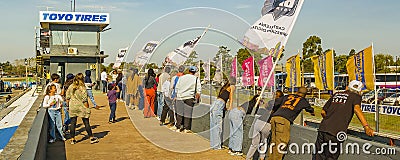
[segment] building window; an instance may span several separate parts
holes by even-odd
[[[97,45],[97,33],[95,32],[90,32],[70,31],[52,31],[52,45],[69,45],[67,46],[76,45],[91,45],[89,46]]]

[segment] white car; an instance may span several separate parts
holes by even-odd
[[[393,105],[395,106],[399,106],[400,98],[400,93],[396,93],[392,95],[391,96],[384,99],[383,102],[385,104]]]

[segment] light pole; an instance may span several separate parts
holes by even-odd
[[[24,62],[26,69],[26,88],[28,85],[28,59],[25,58],[25,62]]]

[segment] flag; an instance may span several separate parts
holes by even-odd
[[[232,67],[231,71],[230,76],[236,78],[237,76],[237,58],[235,57],[232,62],[231,69]]]
[[[210,81],[210,69],[209,65],[210,61],[203,63],[203,68],[205,76],[204,77],[205,82],[206,81]]]
[[[113,66],[114,69],[119,68],[123,61],[126,54],[128,50],[128,47],[120,49],[119,48],[119,52],[117,56],[116,55],[116,60]]]
[[[270,73],[273,67],[273,57],[271,56],[269,56],[259,61],[258,64],[260,67],[260,75],[258,81],[258,85],[262,87],[267,80],[268,76]],[[274,75],[273,75],[272,75],[267,85],[269,87],[274,86]],[[273,74],[273,72],[271,73]]]
[[[159,43],[158,41],[148,41],[143,48],[137,53],[134,61],[134,65],[141,66],[145,65],[150,59]]]
[[[181,65],[185,62],[201,39],[205,34],[210,26],[208,26],[205,30],[202,35],[199,36],[192,40],[186,42],[182,45],[173,51],[168,54],[164,61],[165,64],[170,64],[176,66]]]
[[[286,81],[286,87],[301,87],[301,74],[300,57],[297,53],[297,55],[291,57],[287,60],[286,65],[287,74]]]
[[[222,83],[223,78],[222,67],[222,55],[219,56],[221,57],[219,57],[217,62],[216,63],[216,69],[213,80],[214,81],[218,83]]]
[[[353,80],[357,80],[363,83],[365,85],[364,86],[363,90],[367,89],[370,90],[375,90],[374,82],[375,84],[374,68],[375,64],[374,63],[374,59],[372,50],[372,46],[371,46],[367,48],[350,57],[347,62],[346,66],[349,77],[349,81]]]
[[[285,46],[291,32],[301,9],[304,0],[266,0],[262,9],[262,17],[252,25],[249,29],[245,34],[243,39],[241,43],[249,49],[255,51],[265,48],[269,50],[274,50],[276,54],[277,49],[275,47]]]
[[[316,87],[320,90],[333,90],[334,88],[333,76],[334,76],[333,70],[334,64],[333,51],[331,50],[326,53],[322,55],[318,56],[319,55],[311,57],[312,61],[314,65],[314,71],[315,81]]]
[[[245,60],[244,60],[242,64],[242,68],[244,72],[242,76],[242,85],[245,86],[250,86],[254,84],[254,67],[253,69],[254,63],[253,57],[250,57]]]

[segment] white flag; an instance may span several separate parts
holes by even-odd
[[[119,52],[116,58],[116,60],[113,66],[114,69],[119,68],[123,61],[128,50],[128,47],[120,49],[119,48]]]
[[[262,12],[262,16],[259,20],[254,23],[246,33],[242,42],[243,45],[249,49],[254,51],[265,50],[270,50],[274,48],[278,43],[281,43],[281,46],[285,46],[289,36],[291,32],[301,8],[304,0],[266,0],[263,7]]]
[[[190,55],[194,48],[201,38],[201,36],[199,36],[194,39],[186,42],[181,46],[168,54],[164,61],[165,64],[170,64],[176,66],[182,65],[187,59]]]
[[[146,44],[143,48],[143,49],[139,51],[136,55],[135,59],[134,60],[134,64],[138,66],[142,66],[146,64],[150,59],[159,43],[158,41],[150,41],[146,43]]]

